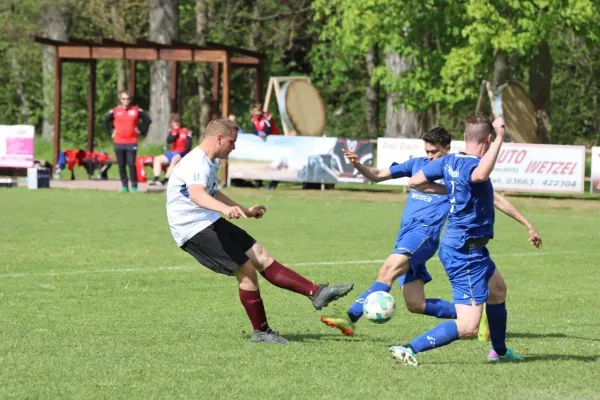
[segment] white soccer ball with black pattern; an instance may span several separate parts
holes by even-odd
[[[383,291],[378,291],[370,294],[366,297],[363,303],[363,315],[372,322],[381,324],[389,321],[396,311],[396,304],[392,295]]]

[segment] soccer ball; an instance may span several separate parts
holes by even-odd
[[[392,295],[383,291],[378,291],[370,294],[366,297],[363,306],[363,315],[370,321],[381,324],[389,321],[396,311],[396,306],[395,301]]]

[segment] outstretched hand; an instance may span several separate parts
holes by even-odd
[[[346,157],[353,166],[359,163],[358,155],[345,149],[342,149],[342,151]]]
[[[233,219],[246,218],[248,217],[242,208],[238,206],[232,206],[227,208],[225,212],[223,214],[229,218],[229,219]]]
[[[536,232],[535,228],[531,227],[530,229],[529,227],[529,238],[528,240],[530,244],[539,249],[542,247],[543,242],[541,237],[537,231]]]
[[[247,212],[247,216],[251,218],[254,218],[259,219],[263,217],[267,210],[265,206],[263,205],[256,205],[249,208],[248,208]]]

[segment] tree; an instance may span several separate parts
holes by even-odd
[[[150,88],[150,106],[149,112],[153,122],[150,127],[147,137],[148,143],[155,144],[160,144],[164,143],[168,134],[170,114],[170,103],[169,98],[172,68],[172,62],[162,61],[157,61],[152,63],[150,70],[151,77]],[[169,44],[174,40],[178,39],[179,35],[179,23],[178,0],[149,0],[150,40],[162,44]]]
[[[42,130],[42,137],[48,141],[53,137],[54,131],[53,125],[54,121],[54,94],[55,72],[56,56],[55,49],[51,46],[44,46],[43,53],[43,92],[44,116]],[[53,40],[68,41],[68,32],[70,12],[71,8],[66,4],[56,3],[46,3],[41,8],[41,22],[44,36]]]

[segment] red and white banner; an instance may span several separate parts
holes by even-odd
[[[591,182],[590,189],[591,193],[600,193],[600,147],[592,147],[591,157]]]
[[[28,168],[33,166],[34,158],[34,126],[28,125],[0,125],[0,167],[23,168]]]
[[[534,192],[583,193],[584,187],[585,159],[585,146],[572,146],[504,143],[491,176],[495,189],[511,191]],[[405,161],[412,157],[418,157],[425,156],[423,141],[419,139],[406,139],[383,138],[378,139],[377,168],[389,167],[394,160],[399,163]],[[466,144],[462,141],[453,141],[451,148],[453,153],[464,150]],[[407,178],[384,182],[389,184],[406,185]]]

